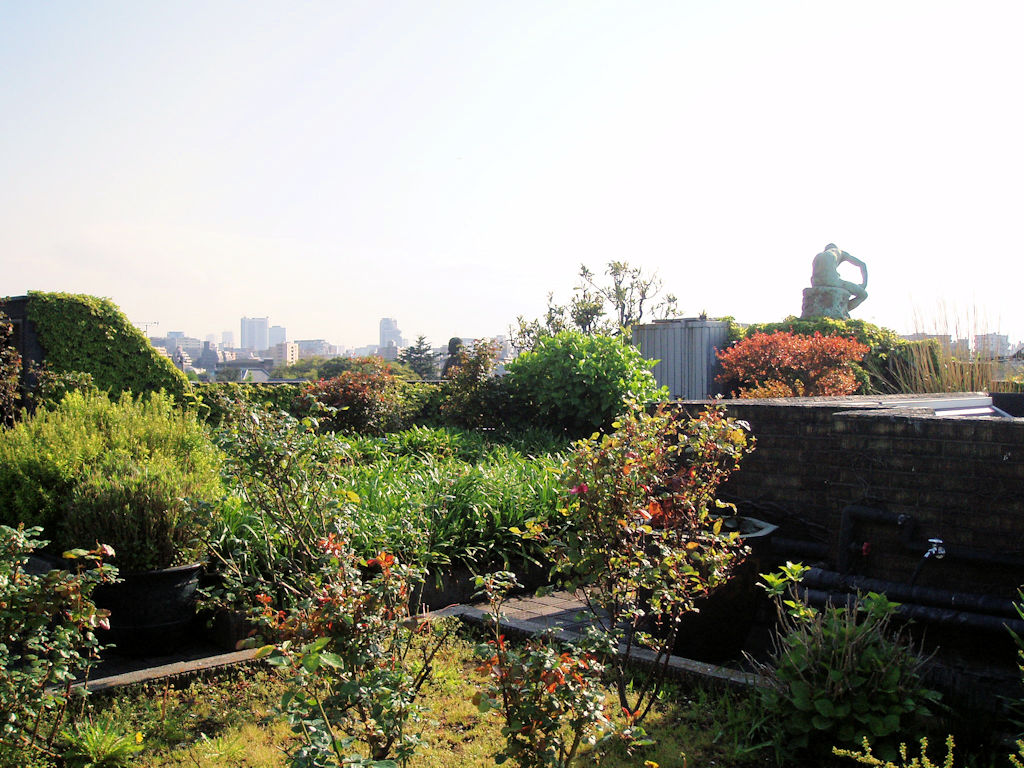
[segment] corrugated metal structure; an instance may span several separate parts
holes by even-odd
[[[720,393],[715,379],[718,367],[715,350],[725,348],[729,341],[728,322],[695,318],[682,319],[658,320],[652,323],[635,326],[632,332],[632,341],[646,359],[655,359],[661,361],[654,367],[653,372],[659,385],[668,386],[672,399],[704,399]]]

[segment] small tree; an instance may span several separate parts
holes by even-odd
[[[836,336],[823,336],[817,332],[812,336],[804,336],[783,331],[770,334],[757,333],[717,353],[724,372],[717,378],[738,396],[744,398],[844,395],[855,393],[860,386],[853,365],[863,359],[869,348],[853,339]]]
[[[518,351],[534,349],[540,340],[568,330],[577,330],[585,335],[627,335],[633,325],[640,322],[650,310],[664,318],[678,315],[677,299],[673,294],[662,293],[663,283],[656,272],[647,275],[641,267],[635,267],[624,261],[613,261],[608,263],[604,272],[610,282],[601,282],[592,270],[585,265],[580,266],[579,281],[567,306],[555,304],[553,292],[548,294],[548,305],[544,318],[528,321],[520,315],[510,333],[512,346]]]
[[[432,379],[437,377],[437,366],[433,350],[425,336],[420,335],[413,346],[403,349],[399,354],[399,360],[408,365],[421,379]]]

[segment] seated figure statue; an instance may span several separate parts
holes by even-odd
[[[829,243],[822,252],[814,257],[812,268],[811,287],[804,289],[802,317],[824,316],[845,319],[849,317],[849,311],[860,305],[867,297],[867,270],[864,262],[839,249],[835,244]],[[842,279],[837,268],[844,262],[849,262],[860,269],[862,278],[860,285]]]

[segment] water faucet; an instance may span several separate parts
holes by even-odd
[[[946,551],[943,539],[939,538],[929,538],[928,542],[930,546],[924,555],[925,559],[930,558],[941,559],[946,555]]]

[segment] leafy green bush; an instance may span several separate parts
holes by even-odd
[[[212,501],[220,497],[219,454],[193,411],[181,410],[170,396],[158,393],[136,400],[126,393],[114,402],[102,393],[70,392],[54,410],[38,410],[33,416],[0,434],[0,523],[41,525],[57,551],[92,545],[98,540],[115,547],[117,565],[124,571],[141,571],[193,561],[201,556],[208,520],[185,499]]]
[[[85,295],[58,293],[29,292],[28,317],[34,323],[46,357],[45,362],[56,372],[82,371],[90,373],[99,388],[116,395],[128,391],[138,394],[164,390],[180,401],[191,397],[191,387],[186,377],[166,358],[159,355],[142,332],[137,330],[111,300]]]
[[[488,340],[478,340],[471,351],[461,347],[445,367],[440,414],[445,425],[473,429],[492,429],[503,425],[508,404],[508,396],[501,379],[493,377],[499,347],[495,342]]]
[[[87,564],[76,573],[55,569],[41,575],[27,570],[29,558],[35,550],[45,545],[39,528],[16,528],[0,525],[0,766],[22,766],[36,758],[54,756],[49,746],[65,712],[72,681],[89,666],[99,646],[93,630],[106,624],[108,613],[96,609],[89,597],[96,585],[116,578],[116,570],[101,563],[107,548],[71,551],[67,557]],[[41,718],[47,712],[54,713],[50,722],[44,725]]]
[[[771,665],[765,670],[772,684],[761,690],[762,705],[770,715],[776,747],[783,753],[813,750],[828,754],[832,746],[857,747],[868,737],[889,756],[895,756],[893,740],[914,718],[928,714],[940,695],[924,686],[920,675],[924,661],[899,630],[894,630],[892,623],[898,604],[875,592],[860,596],[856,607],[828,606],[819,612],[796,597],[786,597],[787,587],[799,581],[806,568],[789,563],[777,574],[765,575],[765,585],[779,607],[781,628]]]
[[[583,436],[608,425],[623,408],[625,399],[645,402],[667,397],[667,390],[658,387],[651,371],[655,363],[644,359],[638,350],[624,340],[603,336],[586,336],[576,331],[563,331],[551,337],[540,339],[532,351],[524,352],[507,366],[508,378],[513,396],[529,422],[552,429],[564,431],[573,436]]]
[[[241,401],[258,405],[271,410],[286,411],[296,416],[297,411],[296,404],[303,390],[303,385],[291,383],[273,383],[214,382],[202,384],[195,389],[201,412],[206,423],[213,427],[219,426],[226,414],[232,412],[232,402]]]

